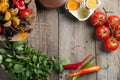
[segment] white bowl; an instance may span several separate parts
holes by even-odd
[[[89,13],[87,17],[83,19],[79,18],[78,14],[78,10],[80,9],[74,10],[68,10],[70,13],[80,21],[86,21],[94,12],[100,5],[101,4],[101,0],[97,0],[98,4],[97,2],[97,7],[94,9],[89,9]]]

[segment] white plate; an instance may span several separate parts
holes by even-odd
[[[87,17],[83,19],[79,18],[78,13],[78,11],[79,9],[72,11],[74,10],[68,10],[70,13],[80,21],[84,21],[88,19],[94,12],[100,5],[101,4],[101,0],[97,0],[98,3],[96,8],[94,9],[89,9],[89,13],[88,17]]]

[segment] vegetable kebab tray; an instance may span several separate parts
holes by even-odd
[[[0,0],[0,40],[3,41],[20,41],[24,40],[29,36],[27,35],[31,32],[34,25],[36,13],[36,9],[34,0]]]
[[[100,5],[101,4],[101,0],[68,0],[66,3],[66,9],[75,17],[80,21],[84,21],[88,19]]]

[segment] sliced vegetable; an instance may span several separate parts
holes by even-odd
[[[17,17],[13,17],[12,19],[12,23],[15,28],[17,28],[17,27],[20,23],[20,19]]]
[[[86,4],[87,8],[92,9],[96,8],[97,6],[97,1],[95,0],[87,0]]]
[[[63,66],[65,70],[66,69],[77,69],[79,67],[80,68],[84,66],[82,65],[84,65],[92,58],[92,54],[89,54],[83,61],[78,63],[72,64],[68,64]]]
[[[79,2],[76,0],[69,0],[67,4],[67,9],[72,10],[77,10],[79,7]]]
[[[100,66],[92,66],[90,67],[81,69],[81,70],[74,72],[69,75],[70,79],[72,77],[81,75],[91,73],[96,72],[100,70]]]
[[[79,18],[83,19],[87,17],[88,17],[89,13],[89,10],[86,8],[81,8],[78,10],[78,14]]]
[[[27,7],[26,9],[20,10],[20,17],[23,18],[29,17],[31,13],[29,9]]]
[[[12,24],[11,20],[9,21],[2,25],[5,27],[10,27]]]
[[[13,2],[19,10],[21,10],[25,9],[25,5],[24,0],[13,0]]]
[[[4,20],[8,21],[8,19],[9,21],[11,17],[11,13],[7,11],[6,10]]]
[[[4,13],[9,7],[9,4],[5,2],[0,2],[0,12]]]
[[[0,35],[2,32],[2,27],[0,27]]]

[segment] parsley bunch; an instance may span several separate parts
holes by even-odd
[[[41,53],[35,50],[32,46],[28,46],[28,43],[26,42],[0,42],[0,47],[1,45],[0,52],[0,56],[1,58],[0,63],[1,61],[0,65],[9,75],[13,80],[49,80],[49,74],[55,71],[57,71],[61,73],[64,71],[62,62],[60,62],[53,56],[52,56],[49,58],[47,54],[43,53]]]

